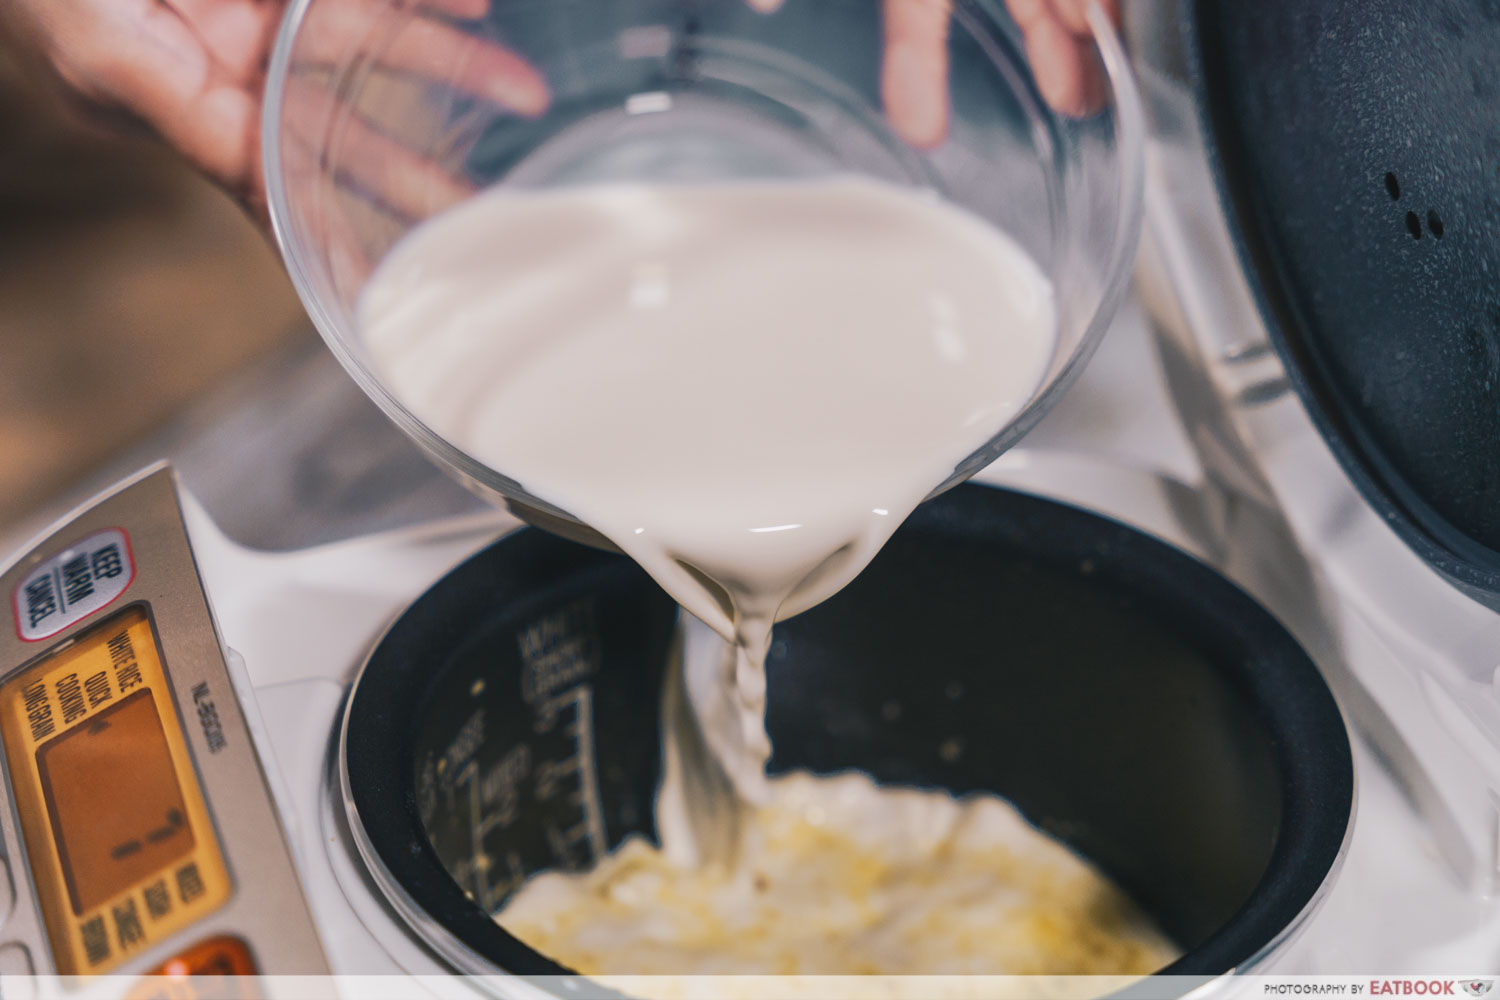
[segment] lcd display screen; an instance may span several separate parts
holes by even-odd
[[[194,840],[162,724],[149,690],[135,693],[42,746],[37,752],[37,765],[74,914],[85,913],[192,851]]]
[[[108,972],[213,912],[230,898],[231,884],[176,706],[156,630],[147,605],[136,603],[68,639],[10,675],[0,687],[0,736],[34,883],[59,973],[67,975]]]

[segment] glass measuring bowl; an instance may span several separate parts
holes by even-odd
[[[439,0],[422,5],[394,0],[292,0],[269,66],[262,139],[269,214],[291,277],[320,334],[363,390],[436,461],[472,490],[553,531],[598,543],[600,539],[568,513],[529,494],[520,482],[466,454],[410,412],[375,373],[355,320],[356,301],[374,266],[405,233],[425,219],[492,185],[540,186],[593,181],[695,181],[852,173],[935,191],[1003,230],[1025,247],[1054,284],[1060,325],[1057,347],[1039,388],[1014,419],[953,470],[934,496],[979,471],[1034,425],[1080,372],[1106,328],[1128,280],[1141,222],[1144,125],[1139,99],[1117,39],[1097,8],[1089,17],[1105,83],[1105,109],[1084,119],[1050,110],[1040,95],[1018,30],[999,0],[957,0],[949,41],[951,105],[946,139],[933,149],[917,149],[898,138],[880,108],[880,6],[868,0],[788,0],[774,15],[761,14],[740,0]],[[524,83],[534,74],[546,81],[546,97]]]

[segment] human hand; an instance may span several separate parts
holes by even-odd
[[[881,77],[882,100],[893,129],[906,141],[923,149],[938,145],[946,135],[949,113],[947,44],[952,0],[883,0],[884,44]],[[1026,53],[1042,95],[1057,112],[1081,117],[1100,109],[1104,102],[1104,82],[1093,53],[1093,43],[1086,16],[1089,0],[1006,0],[1006,5],[1026,38]],[[748,0],[753,8],[770,14],[780,8],[785,0]],[[1109,19],[1119,26],[1119,0],[1098,0]]]
[[[39,70],[89,113],[145,124],[243,202],[265,223],[265,186],[260,164],[259,123],[267,60],[287,0],[10,0],[0,8],[0,29]],[[551,97],[541,73],[517,55],[448,23],[444,18],[481,18],[491,0],[424,0],[425,14],[411,21],[384,53],[381,68],[397,75],[448,79],[454,66],[462,67],[454,86],[527,117],[545,112]],[[916,146],[929,148],[943,141],[949,118],[947,41],[952,0],[883,0],[885,42],[881,78],[882,98],[896,133]],[[1088,0],[1005,0],[1026,38],[1026,49],[1043,96],[1062,113],[1087,114],[1101,105],[1104,86],[1092,54],[1085,14]],[[367,126],[354,114],[344,131],[341,165],[353,175],[348,180],[395,214],[418,218],[467,192],[463,185],[427,160]],[[330,62],[370,18],[377,0],[328,0],[315,6],[317,24],[305,26],[309,43],[303,54],[316,62],[320,46]],[[300,141],[312,148],[334,98],[313,79],[289,81],[288,143],[298,143],[297,122],[307,125]],[[748,0],[755,9],[772,13],[784,0]],[[1098,0],[1118,24],[1118,0]]]
[[[58,84],[69,101],[92,115],[138,123],[154,131],[265,221],[265,190],[260,162],[259,126],[266,65],[287,0],[9,0],[0,6],[0,31],[33,69]],[[382,67],[393,74],[447,78],[455,64],[463,66],[456,86],[520,114],[533,116],[544,111],[550,98],[545,80],[522,59],[442,21],[441,15],[474,19],[487,13],[490,0],[425,0],[430,17],[420,17],[385,51]],[[370,187],[399,211],[418,188],[433,181],[430,167],[416,155],[355,122],[345,136],[359,151],[345,159],[354,171],[369,171]],[[320,39],[330,60],[369,14],[375,0],[344,0],[319,6],[322,31],[309,35],[314,59]],[[288,99],[309,106],[318,103],[317,84],[302,80]]]

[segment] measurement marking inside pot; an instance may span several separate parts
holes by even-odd
[[[494,864],[484,848],[484,839],[495,828],[508,826],[513,817],[504,809],[486,810],[483,805],[478,765],[471,759],[461,770],[455,780],[455,784],[467,785],[469,805],[471,857],[456,867],[455,876],[461,884],[471,884],[473,897],[487,911],[491,911],[521,882],[513,876],[502,883],[499,891],[490,883],[489,873]],[[515,868],[515,859],[511,856],[508,867]]]
[[[578,710],[575,722],[576,736],[578,740],[580,761],[582,766],[582,787],[586,800],[584,804],[592,854],[595,862],[606,853],[607,845],[593,736],[592,711],[592,687],[585,684],[577,687]]]
[[[538,761],[533,769],[529,762],[538,749],[536,741],[516,745],[502,761],[490,768],[492,780],[497,767],[518,782],[530,771],[533,797],[542,802],[558,799],[579,811],[576,823],[549,826],[544,832],[551,853],[550,866],[581,868],[597,862],[608,851],[593,734],[592,687],[582,683],[538,705],[534,718],[534,731],[540,739],[554,733],[572,741],[572,753]],[[520,859],[512,849],[499,865],[485,846],[492,832],[508,828],[515,820],[515,796],[486,793],[487,781],[476,756],[470,755],[452,777],[452,788],[467,797],[469,856],[453,864],[454,877],[480,906],[493,913],[527,878]],[[573,715],[564,723],[561,718],[570,707]],[[491,880],[492,873],[501,876],[496,883]]]
[[[586,865],[596,862],[607,852],[607,840],[593,739],[592,688],[587,683],[578,685],[546,703],[537,714],[543,720],[555,720],[568,706],[573,708],[573,717],[561,730],[575,740],[575,752],[570,756],[540,763],[537,768],[536,792],[539,798],[550,798],[564,779],[571,775],[577,775],[577,789],[564,800],[580,807],[583,814],[579,822],[565,829],[550,826],[547,831],[548,843],[560,860],[572,858],[576,847],[587,845]]]

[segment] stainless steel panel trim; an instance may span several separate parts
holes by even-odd
[[[39,561],[104,527],[123,527],[131,536],[136,569],[128,603],[148,603],[175,707],[229,872],[234,893],[220,910],[135,956],[116,971],[136,974],[163,962],[187,944],[214,934],[231,934],[245,939],[263,972],[280,975],[325,974],[329,971],[264,774],[227,668],[222,639],[208,603],[182,517],[174,476],[166,463],[156,463],[79,509],[40,538],[0,576],[0,589],[7,593]],[[9,808],[0,810],[0,829],[8,856],[23,869],[26,887],[5,937],[25,943],[50,972],[52,952],[42,931],[38,903],[15,814],[8,767],[4,772]],[[0,630],[0,682],[25,665],[66,645],[98,619],[91,617],[60,632],[50,644],[24,643],[10,629]],[[213,702],[224,738],[211,747],[196,710],[193,692],[198,686]]]

